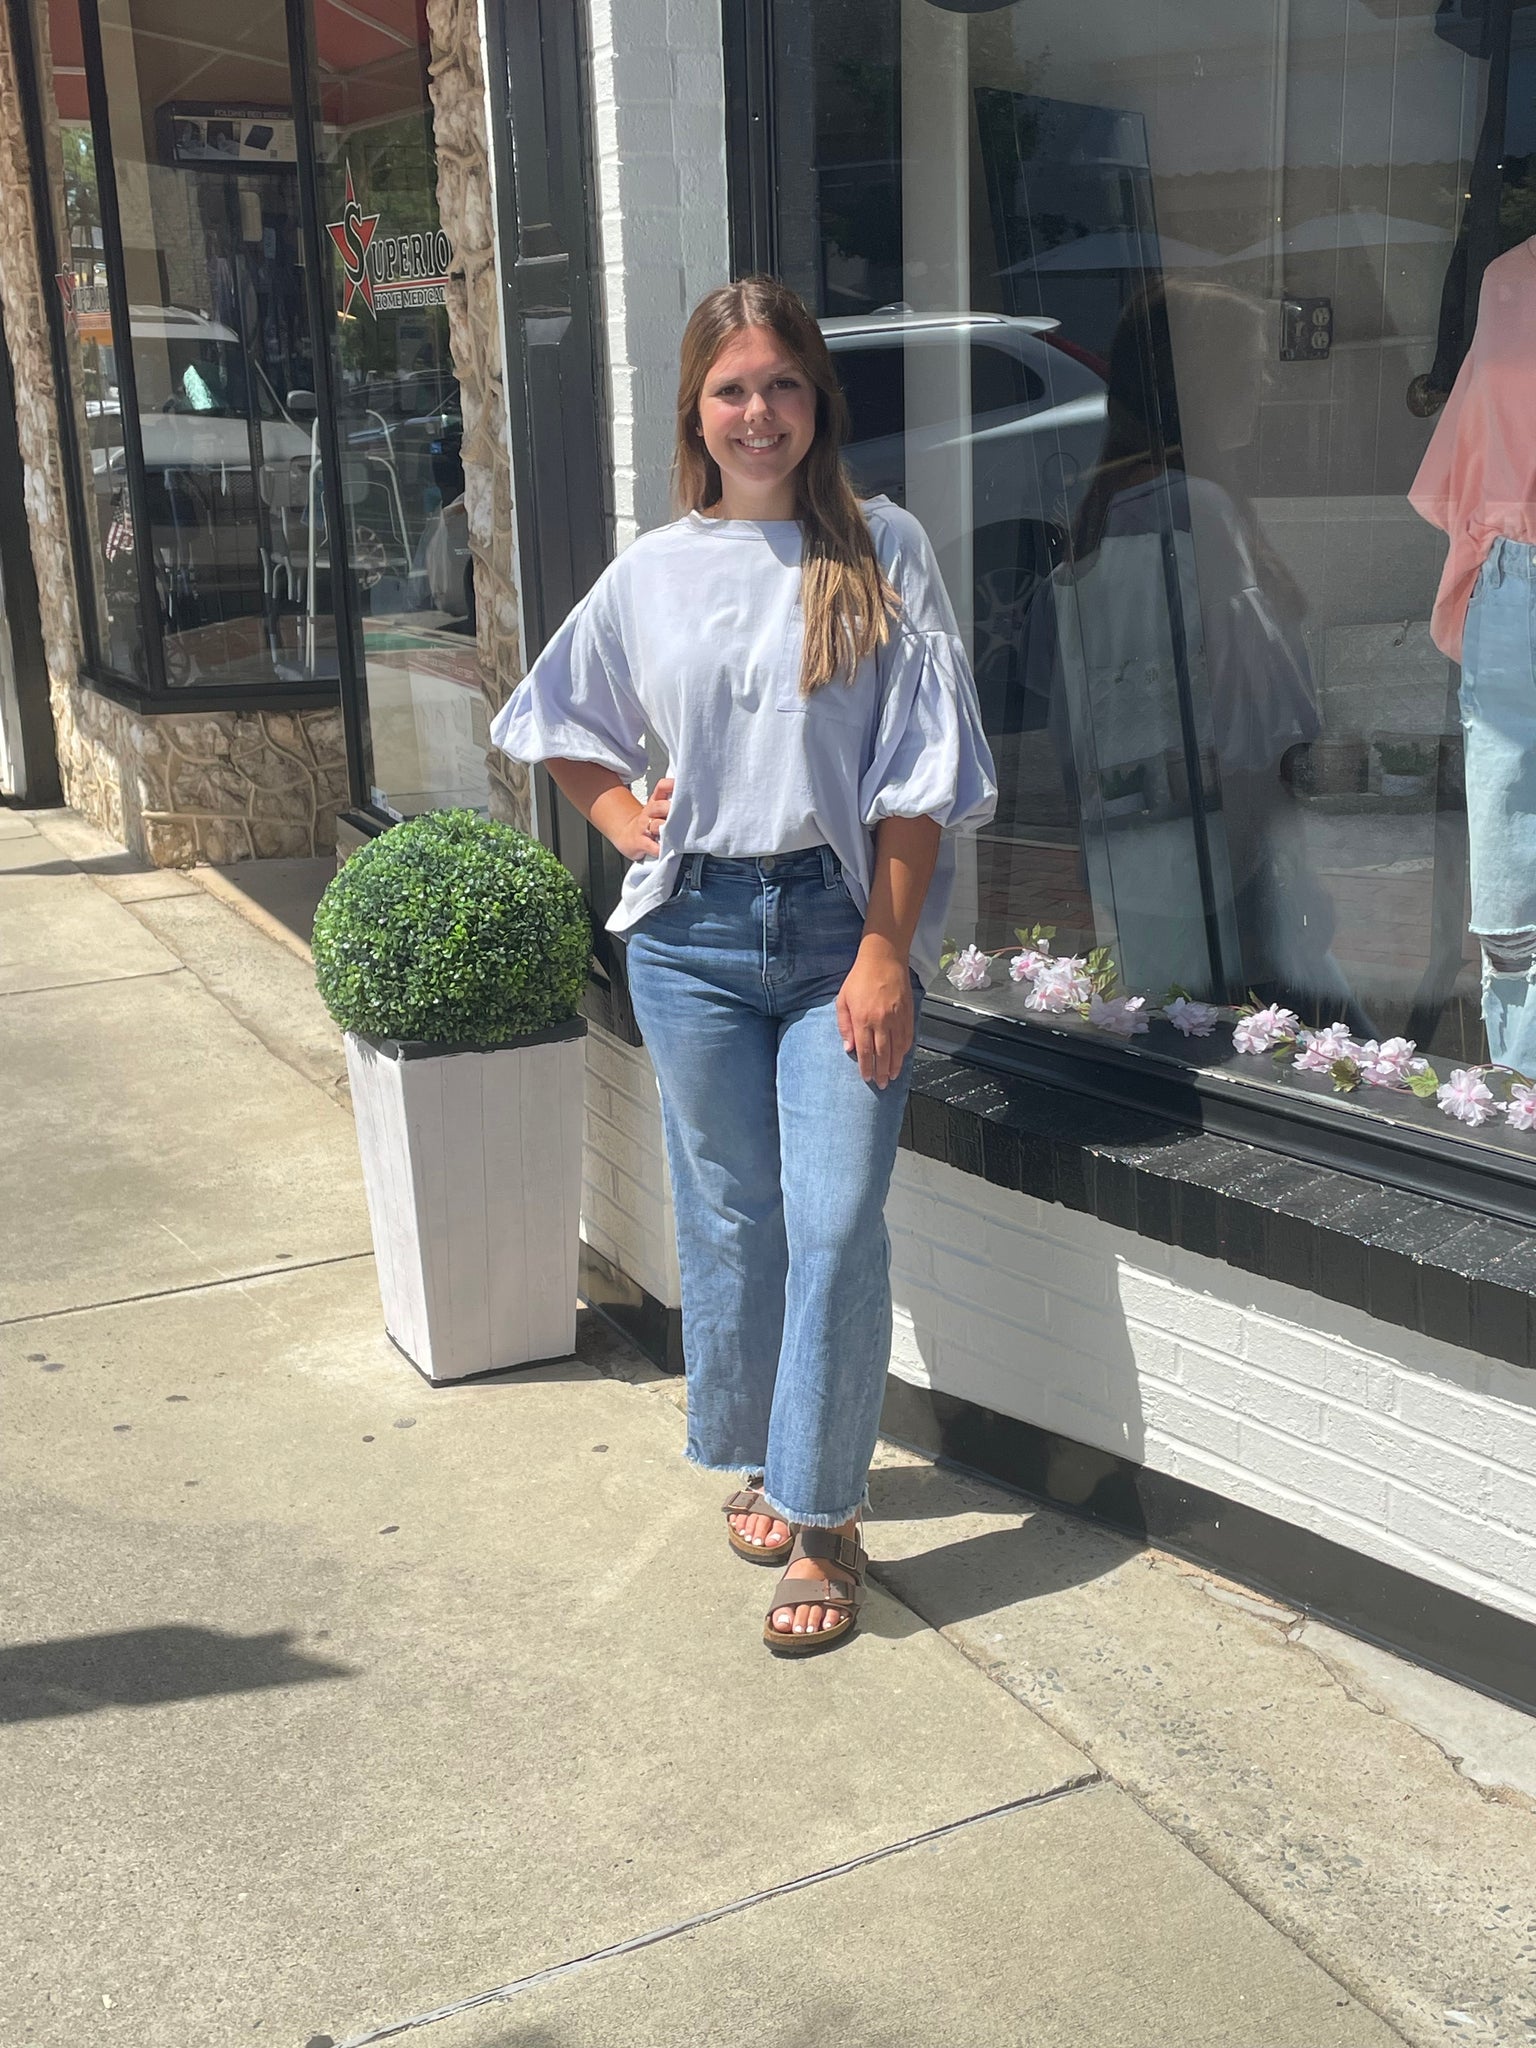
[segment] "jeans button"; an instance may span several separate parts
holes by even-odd
[[[767,872],[773,872],[775,865],[775,857],[771,856],[764,856],[760,864],[763,870]]]

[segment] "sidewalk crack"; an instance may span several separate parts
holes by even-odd
[[[736,1915],[774,1899],[789,1896],[993,1820],[1038,1808],[1105,1784],[1103,1774],[1094,1769],[1063,1784],[943,1824],[644,1933],[542,1969],[430,2011],[379,2026],[339,2042],[324,2033],[310,2036],[305,2048],[367,2048],[449,2018],[511,2000],[597,1966]]]
[[[0,1317],[0,1329],[76,1315],[242,1285],[255,1280],[289,1275],[372,1258],[371,1249],[319,1259],[263,1266],[243,1272],[99,1301],[88,1301],[62,1307],[35,1311],[20,1315]]]

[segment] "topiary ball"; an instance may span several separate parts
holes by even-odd
[[[526,834],[464,808],[425,814],[390,829],[354,854],[328,885],[316,913],[312,944],[319,992],[334,1021],[345,1031],[367,1036],[490,1048],[571,1020],[586,980],[591,946],[589,922],[577,883],[551,852]]]

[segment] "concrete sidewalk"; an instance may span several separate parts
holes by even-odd
[[[852,1644],[804,1666],[768,1658],[757,1625],[770,1580],[731,1559],[718,1530],[719,1484],[681,1462],[680,1394],[589,1315],[573,1361],[465,1388],[430,1389],[383,1340],[338,1045],[294,949],[189,878],[146,873],[67,814],[0,813],[0,1071],[7,1076],[0,1326],[8,1453],[0,1522],[10,1572],[0,1657],[6,1911],[0,1930],[0,2040],[56,2048],[89,2040],[156,2048],[257,2038],[299,2048],[419,2035],[425,2048],[577,2048],[577,2044],[1131,2044],[1145,2048],[1293,2048],[1461,2040],[1529,2043],[1536,2028],[1536,1834],[1532,1724],[1118,1539],[882,1446],[870,1539],[882,1579]]]

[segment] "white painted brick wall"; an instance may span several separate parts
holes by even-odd
[[[699,297],[729,277],[723,76],[719,0],[589,0],[600,255],[609,374],[616,546],[622,550],[639,532],[668,519],[678,345],[687,313]]]
[[[893,1371],[1149,1465],[1527,1618],[1536,1619],[1536,1377],[1316,1297],[987,1184],[944,1165],[902,1154],[890,1208],[898,1315]]]
[[[666,1306],[680,1304],[672,1204],[666,1172],[663,1133],[654,1073],[647,1055],[594,1026],[588,1033],[581,1235],[601,1254]]]

